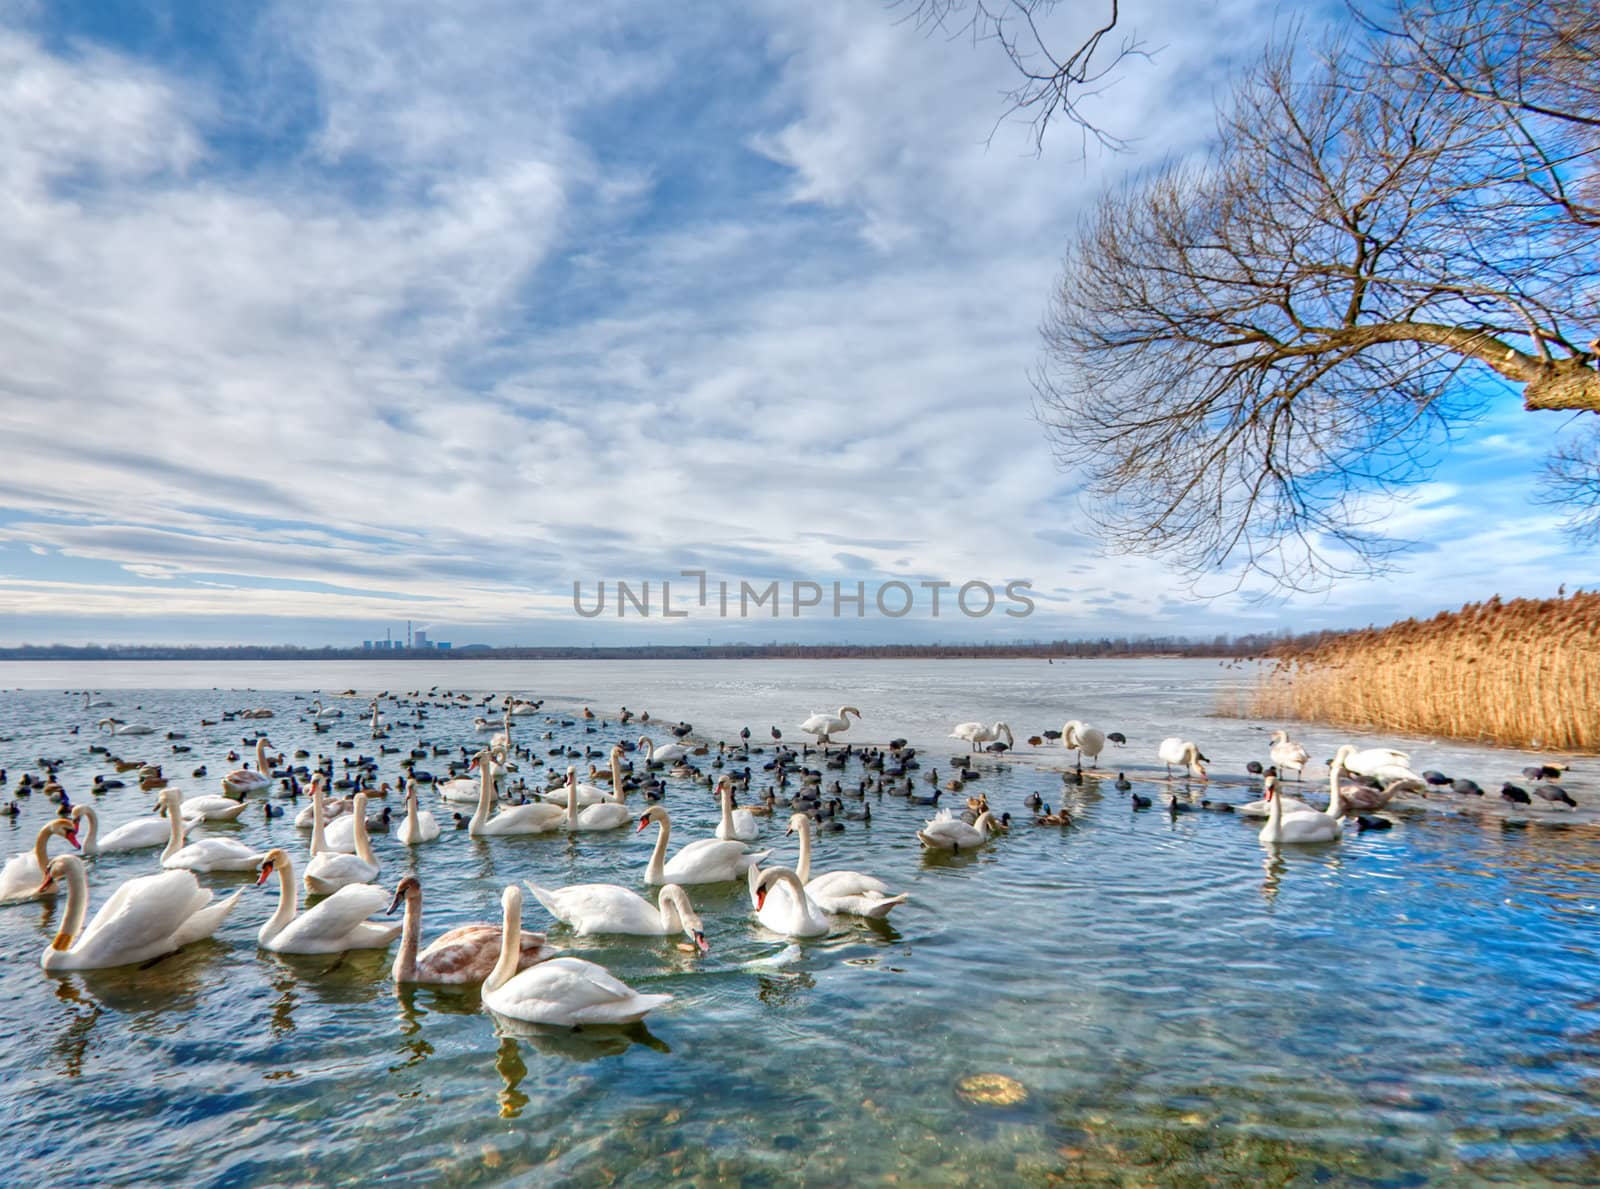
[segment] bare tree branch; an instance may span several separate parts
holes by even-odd
[[[1119,0],[1092,0],[1098,7],[1095,26],[1068,40],[1077,42],[1067,53],[1053,47],[1043,25],[1063,0],[889,0],[890,7],[901,10],[916,27],[957,37],[969,37],[975,43],[995,42],[1015,68],[1019,82],[1003,96],[1008,106],[1000,120],[1021,114],[1027,117],[1037,153],[1052,122],[1062,118],[1107,149],[1122,149],[1128,141],[1088,117],[1082,103],[1111,81],[1117,67],[1130,57],[1150,57],[1149,48],[1134,35],[1110,42],[1121,18]]]
[[[1485,372],[1522,386],[1526,408],[1600,410],[1600,230],[1577,195],[1594,175],[1595,156],[1585,119],[1550,120],[1522,104],[1491,102],[1381,31],[1376,42],[1335,42],[1302,62],[1286,47],[1274,48],[1238,82],[1204,164],[1166,166],[1103,198],[1074,239],[1044,332],[1047,358],[1037,378],[1038,409],[1060,462],[1087,476],[1101,528],[1126,550],[1171,554],[1197,574],[1237,561],[1290,587],[1321,586],[1337,576],[1383,569],[1399,545],[1380,531],[1385,500],[1429,473],[1444,437],[1471,417]],[[1498,0],[1499,6],[1543,10],[1532,0]],[[1460,0],[1453,8],[1494,6],[1494,0]],[[1600,103],[1567,114],[1600,113]],[[1536,94],[1525,78],[1517,95]]]

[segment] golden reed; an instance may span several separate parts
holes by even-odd
[[[1423,621],[1413,620],[1331,636],[1309,645],[1286,645],[1268,654],[1269,667],[1233,709],[1244,709],[1251,717],[1318,721],[1339,726],[1458,738],[1524,748],[1600,752],[1600,592],[1582,592],[1547,600],[1495,598]]]

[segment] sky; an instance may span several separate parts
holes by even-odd
[[[1414,546],[1396,573],[1292,597],[1231,573],[1196,585],[1155,559],[1108,554],[1093,538],[1076,478],[1053,464],[1032,401],[1042,322],[1070,232],[1098,193],[1127,174],[1202,150],[1230,72],[1259,48],[1277,8],[1254,0],[1162,0],[1126,7],[1155,56],[1126,64],[1086,108],[1130,146],[1108,153],[1059,128],[1035,154],[1027,125],[1003,119],[1011,69],[993,46],[929,33],[875,0],[769,0],[681,5],[497,2],[0,2],[0,643],[355,643],[414,626],[457,644],[1040,639],[1127,634],[1214,634],[1367,625],[1500,594],[1543,596],[1600,579],[1600,563],[1561,538],[1557,513],[1531,502],[1540,460],[1565,423],[1502,392],[1386,525]],[[782,614],[718,615],[681,570],[732,583],[781,584]],[[987,583],[1000,597],[990,616],[932,615],[924,582]],[[652,615],[616,614],[615,580],[652,585]],[[907,616],[879,614],[873,592],[899,581],[920,596]],[[866,614],[832,617],[832,583],[866,584]],[[1005,583],[1027,582],[1033,613],[1006,617]],[[823,604],[792,615],[793,582],[817,582]],[[602,580],[611,599],[604,615],[578,616],[573,591],[591,608]],[[1063,41],[1089,9],[1056,13]],[[685,616],[660,616],[662,579]]]

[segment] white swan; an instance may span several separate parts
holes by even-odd
[[[184,799],[181,804],[180,809],[184,816],[192,821],[217,822],[229,822],[237,820],[248,807],[247,803],[237,798],[214,795],[201,795]]]
[[[1297,778],[1303,778],[1303,768],[1309,760],[1309,753],[1302,745],[1289,739],[1287,731],[1277,730],[1272,733],[1269,754],[1270,761],[1281,772],[1289,768],[1294,768]]]
[[[388,910],[390,914],[404,900],[404,917],[399,949],[391,970],[394,982],[440,985],[471,985],[483,982],[497,963],[502,945],[502,926],[486,923],[473,923],[456,927],[441,935],[419,954],[422,908],[421,884],[415,876],[406,876],[400,880]],[[543,934],[528,933],[521,936],[518,969],[525,969],[554,955],[555,949],[544,944]]]
[[[774,867],[758,874],[753,868],[748,874],[750,888],[759,922],[767,929],[791,937],[814,937],[826,934],[831,927],[828,918],[810,897],[796,872],[788,868]],[[781,882],[789,895],[778,897],[769,896],[769,889]]]
[[[615,934],[661,936],[682,932],[703,952],[709,952],[701,921],[682,886],[668,883],[659,889],[657,906],[630,889],[611,884],[581,884],[548,890],[526,880],[529,889],[552,916],[571,927],[578,935]]]
[[[671,744],[657,748],[649,737],[641,736],[638,741],[638,746],[645,749],[645,767],[669,764],[686,758],[690,753],[690,748],[680,744]]]
[[[419,809],[417,782],[413,779],[407,781],[406,792],[406,817],[395,833],[396,840],[403,845],[415,845],[437,839],[440,834],[440,827],[433,813]]]
[[[564,824],[566,817],[565,811],[555,805],[537,802],[504,808],[491,817],[495,793],[495,788],[489,753],[485,751],[479,753],[473,762],[480,768],[480,786],[477,807],[468,825],[468,833],[474,837],[539,833],[557,830]]]
[[[1259,842],[1270,845],[1327,842],[1340,839],[1342,835],[1340,820],[1342,812],[1336,775],[1332,782],[1332,796],[1327,812],[1284,813],[1281,799],[1276,795],[1276,777],[1268,776],[1266,780],[1266,795],[1271,806],[1267,825],[1259,832]]]
[[[927,822],[922,830],[917,831],[917,836],[925,847],[956,852],[974,849],[986,843],[1001,827],[990,813],[984,812],[970,825],[946,808]]]
[[[357,792],[351,812],[355,852],[351,855],[327,849],[324,823],[319,813],[314,821],[311,854],[303,879],[306,888],[312,894],[329,894],[349,885],[368,884],[378,876],[380,865],[371,849],[365,825],[366,794]]]
[[[101,838],[98,833],[98,816],[93,807],[86,805],[73,806],[72,815],[73,821],[84,823],[84,833],[79,845],[83,853],[90,855],[127,852],[151,848],[169,843],[172,835],[171,823],[163,813],[137,818],[118,827]],[[186,816],[186,825],[198,824],[203,818]],[[158,809],[165,808],[165,802],[158,801]]]
[[[342,709],[332,707],[324,708],[321,700],[317,699],[311,704],[310,711],[312,717],[318,719],[325,719],[342,718],[343,714]]]
[[[664,861],[670,838],[671,824],[667,811],[661,805],[652,805],[640,818],[638,830],[642,831],[653,823],[659,825],[660,831],[645,873],[645,882],[651,884],[704,884],[737,880],[751,867],[770,855],[770,850],[757,853],[747,851],[743,843],[733,840],[701,839],[682,847],[668,863]]]
[[[111,701],[102,699],[97,700],[93,699],[91,691],[83,691],[84,703],[82,709],[86,710],[98,708],[108,708],[114,705]]]
[[[567,806],[563,821],[569,831],[602,831],[625,827],[632,819],[631,810],[623,803],[609,802],[593,804],[585,808],[580,808],[578,800],[578,784],[575,767],[569,766],[567,772]]]
[[[113,736],[130,736],[145,735],[154,733],[155,728],[146,724],[130,723],[111,717],[99,720],[97,727],[106,727]]]
[[[990,727],[980,722],[966,722],[958,724],[951,730],[950,737],[968,742],[972,751],[977,751],[979,743],[986,744],[1004,737],[1008,749],[1014,748],[1014,741],[1011,730],[1006,723],[998,721]]]
[[[845,732],[850,726],[848,715],[854,714],[858,720],[862,718],[860,710],[850,706],[842,706],[837,715],[829,715],[824,712],[814,713],[798,726],[799,730],[816,736],[818,742],[825,745],[831,742],[831,735]]]
[[[621,773],[621,761],[622,749],[619,744],[611,748],[609,759],[612,785],[610,789],[580,781],[576,784],[578,805],[583,808],[601,804],[624,804],[626,799],[624,782]],[[544,795],[546,800],[565,805],[568,795],[564,785],[559,792],[553,791]]]
[[[33,848],[13,855],[0,870],[0,904],[16,903],[39,898],[42,894],[41,883],[48,869],[47,845],[52,837],[63,837],[74,847],[79,846],[73,820],[58,817],[53,819],[40,828]]]
[[[1091,764],[1097,760],[1105,745],[1106,737],[1103,732],[1078,720],[1070,720],[1062,726],[1062,745],[1076,750],[1079,768],[1084,754],[1089,755]]]
[[[369,884],[346,885],[303,914],[298,914],[298,894],[292,861],[284,850],[276,848],[264,855],[257,884],[263,884],[275,871],[278,876],[280,897],[277,910],[258,932],[258,943],[262,948],[281,953],[314,954],[339,953],[350,949],[386,947],[400,932],[402,926],[366,920],[375,913],[382,911],[389,898],[383,889]]]
[[[512,884],[503,891],[502,949],[498,963],[483,984],[482,1002],[497,1014],[524,1021],[565,1026],[620,1024],[635,1022],[652,1010],[672,1000],[668,994],[642,994],[623,984],[598,964],[571,957],[556,957],[517,973],[520,939],[521,892]]]
[[[870,919],[886,920],[891,910],[909,899],[907,894],[893,895],[882,881],[861,872],[845,870],[822,873],[813,878],[810,874],[813,824],[809,816],[802,812],[791,816],[787,833],[799,833],[799,862],[795,870],[812,901],[825,912],[860,916]],[[772,889],[773,894],[784,892],[787,885],[780,885]]]
[[[1398,781],[1414,781],[1421,784],[1421,778],[1409,768],[1409,754],[1386,748],[1359,749],[1347,743],[1338,749],[1332,767],[1337,770],[1341,767],[1350,772],[1375,778],[1386,784]]]
[[[89,902],[89,889],[84,864],[77,856],[64,855],[51,859],[43,886],[66,882],[67,904],[59,930],[40,958],[45,970],[92,970],[141,963],[212,935],[233,908],[244,889],[213,905],[213,892],[202,888],[191,871],[169,871],[128,880],[111,895],[85,931],[84,924]]]
[[[1160,743],[1157,757],[1167,765],[1167,775],[1170,780],[1173,765],[1185,765],[1190,773],[1202,779],[1207,779],[1206,765],[1209,761],[1192,741],[1187,741],[1177,737],[1169,737]]]
[[[181,810],[181,794],[175,789],[167,788],[160,795],[160,802],[166,813],[170,832],[168,844],[161,857],[162,867],[170,869],[184,869],[201,872],[254,870],[260,860],[260,852],[233,839],[210,837],[186,844],[185,835],[187,824]]]
[[[714,837],[723,840],[752,841],[760,836],[760,828],[756,816],[746,809],[733,809],[732,784],[728,777],[724,776],[717,781],[716,790],[720,798],[721,816]]]
[[[256,747],[257,769],[237,768],[221,777],[221,786],[226,794],[241,796],[268,791],[273,785],[266,749],[269,742],[264,735],[257,739]]]

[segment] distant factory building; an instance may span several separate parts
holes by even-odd
[[[419,649],[428,649],[432,647],[429,641],[427,632],[424,630],[418,630],[414,632],[413,641],[413,647]]]

